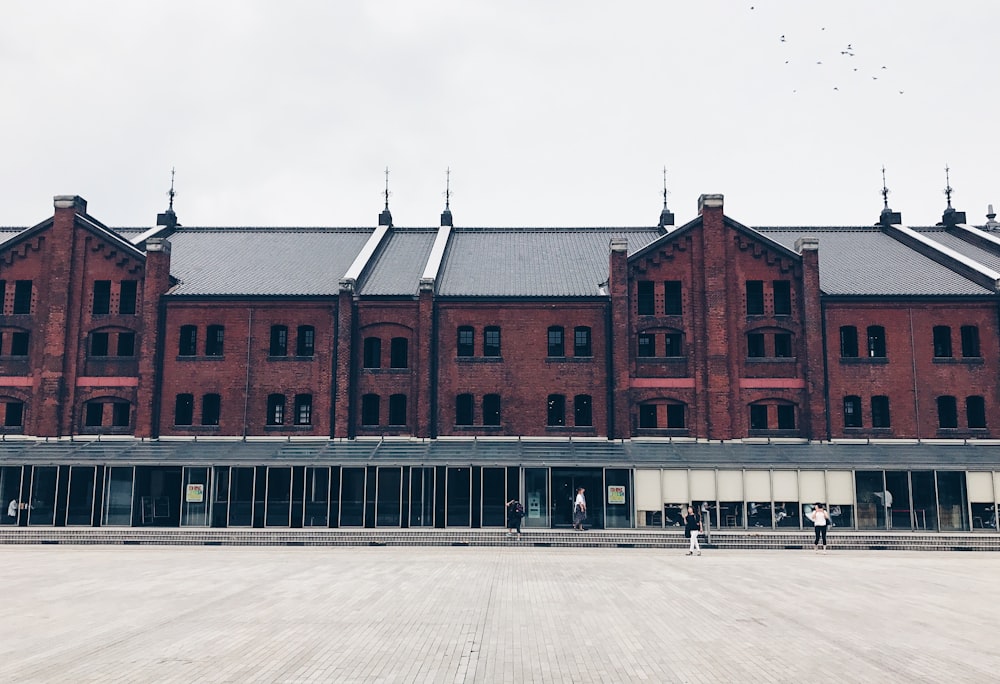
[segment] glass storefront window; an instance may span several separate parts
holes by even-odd
[[[129,526],[132,522],[132,511],[133,467],[111,467],[106,470],[102,524],[109,526]]]
[[[938,507],[940,519],[940,530],[947,531],[968,530],[967,510],[965,484],[965,473],[956,471],[937,472]],[[916,489],[913,495],[916,499]]]
[[[446,526],[470,527],[471,522],[471,467],[448,467],[446,477]]]
[[[292,472],[290,467],[267,467],[265,526],[272,527],[289,527],[291,511],[291,488]]]
[[[889,517],[889,529],[902,530],[910,530],[913,526],[912,521],[914,513],[910,504],[910,495],[908,479],[908,473],[904,471],[885,471],[885,478],[886,485],[885,490],[888,494],[885,498],[886,502],[891,499],[892,505],[885,504]],[[926,519],[926,511],[921,510],[921,516]]]
[[[330,473],[329,467],[305,467],[305,490],[303,527],[326,527],[329,523]]]
[[[481,523],[482,527],[506,527],[506,502],[518,497],[517,490],[507,493],[507,477],[506,468],[500,467],[482,467],[482,516]]]
[[[886,492],[884,476],[882,471],[856,471],[855,476],[856,498],[857,503],[856,520],[857,530],[868,530],[885,529],[888,509],[893,505],[892,494]]]
[[[911,518],[914,530],[938,530],[938,513],[936,483],[935,474],[929,471],[914,471],[910,473],[913,505]]]
[[[398,467],[378,467],[378,475],[376,505],[376,526],[400,527],[401,522],[401,500],[402,470]]]
[[[93,524],[96,470],[96,466],[71,466],[69,470],[69,482],[66,517],[66,526],[83,525],[88,526]]]
[[[230,472],[228,494],[229,511],[228,522],[228,527],[251,527],[253,523],[253,515],[255,468],[251,467],[231,467]]]
[[[58,466],[33,466],[28,513],[28,525],[53,525],[55,521],[55,502],[58,479]]]
[[[526,515],[523,521],[524,527],[541,528],[550,527],[549,502],[549,472],[547,468],[524,468],[525,503]]]
[[[366,472],[364,467],[344,467],[342,471],[341,492],[340,498],[341,506],[340,525],[344,527],[354,526],[359,527],[364,525],[365,484],[366,478]]]

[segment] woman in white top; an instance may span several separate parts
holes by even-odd
[[[586,504],[586,500],[584,495],[585,489],[581,487],[577,489],[573,512],[573,526],[575,530],[583,531],[583,524],[587,516],[586,513],[587,509]]]
[[[822,504],[817,502],[809,516],[814,525],[814,549],[819,552],[821,543],[823,551],[825,552],[827,543],[827,531],[829,524],[830,518],[829,514]]]

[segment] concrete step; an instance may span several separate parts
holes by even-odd
[[[504,529],[259,529],[163,528],[77,528],[20,527],[0,529],[0,544],[93,544],[166,545],[384,546],[512,546],[646,548],[682,549],[689,544],[680,531],[666,530],[591,530],[584,532],[557,530],[524,531],[521,540],[507,537]],[[1000,551],[1000,533],[847,532],[829,535],[831,550]],[[704,549],[812,549],[811,532],[757,531],[726,531],[712,533],[709,541],[701,542]]]

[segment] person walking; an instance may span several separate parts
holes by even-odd
[[[507,516],[508,538],[512,537],[515,532],[519,541],[521,538],[521,525],[524,514],[524,509],[522,504],[516,499],[512,499],[506,503]]]
[[[688,506],[685,521],[685,535],[690,539],[689,550],[686,555],[692,555],[694,554],[701,555],[701,551],[698,537],[703,530],[701,518],[694,510],[692,506]]]
[[[827,546],[827,531],[830,522],[830,518],[829,514],[822,503],[816,502],[809,516],[814,525],[814,550],[819,552],[821,544],[824,554]]]
[[[576,490],[576,495],[573,510],[573,528],[579,531],[584,531],[583,525],[587,517],[587,508],[585,496],[585,489],[581,487]]]

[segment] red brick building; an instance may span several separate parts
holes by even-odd
[[[207,228],[182,226],[170,210],[150,229],[111,229],[89,214],[81,197],[57,196],[53,216],[28,229],[0,229],[0,428],[6,441],[65,443],[101,439],[247,443],[266,438],[364,444],[394,439],[474,451],[480,440],[546,440],[554,459],[573,467],[586,444],[825,444],[854,440],[971,440],[984,446],[1000,435],[1000,297],[1000,239],[950,211],[936,227],[907,228],[889,211],[872,227],[747,227],[725,214],[722,195],[702,195],[695,218],[678,227],[666,210],[657,226],[633,228],[457,228],[447,209],[438,228],[397,228],[386,206],[374,228]],[[522,448],[503,474],[504,495],[522,490],[531,466]],[[483,493],[485,471],[468,474],[470,491]],[[304,470],[288,474],[292,489],[303,486]],[[10,474],[23,493],[28,470]]]

